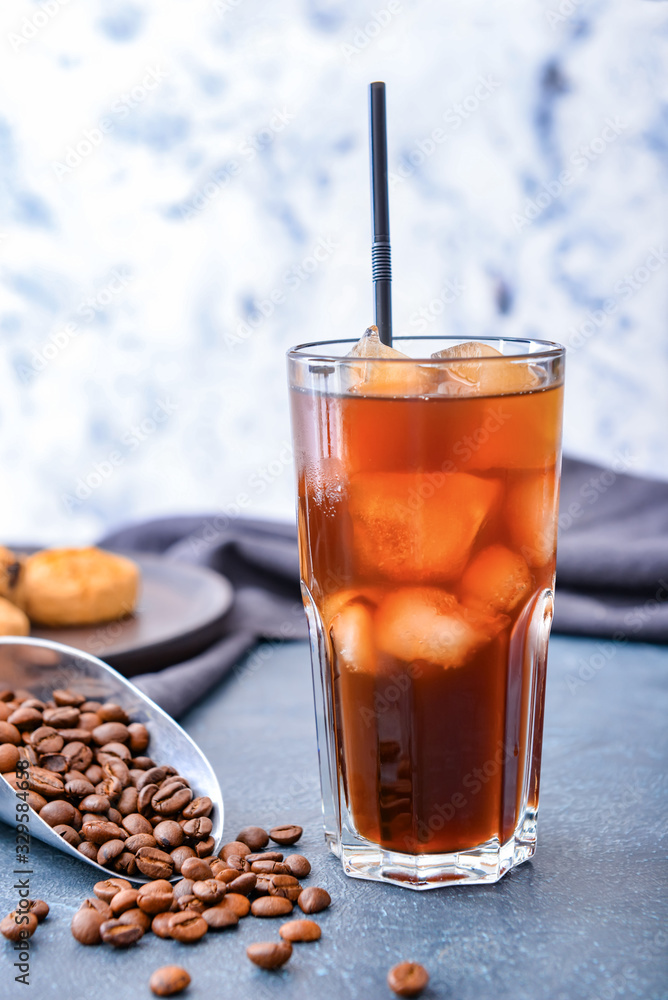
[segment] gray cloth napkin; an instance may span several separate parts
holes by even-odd
[[[668,483],[637,477],[571,459],[563,460],[556,605],[554,631],[606,637],[618,642],[633,640],[668,642]],[[170,559],[208,566],[227,576],[235,588],[235,602],[224,623],[222,638],[199,656],[163,670],[133,678],[133,682],[174,717],[180,716],[228,673],[258,640],[306,639],[307,631],[299,590],[299,568],[295,527],[289,524],[212,515],[208,517],[171,517],[130,526],[104,538],[100,544],[122,551],[162,553]]]

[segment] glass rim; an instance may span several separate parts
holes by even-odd
[[[382,358],[366,359],[378,363],[404,364],[413,363],[440,365],[473,361],[480,363],[507,361],[525,361],[533,363],[563,357],[566,351],[565,346],[554,342],[527,337],[482,337],[477,342],[488,343],[501,341],[514,344],[539,345],[546,350],[506,355],[490,355],[477,358],[436,358],[432,357]],[[349,344],[354,346],[361,338],[332,338],[325,340],[298,344],[287,351],[287,358],[291,360],[317,361],[331,363],[351,363],[351,361],[364,361],[364,358],[351,358],[347,355],[338,355],[323,353],[315,353],[312,349],[335,344]],[[423,341],[432,342],[453,341],[457,343],[470,342],[460,336],[450,335],[401,335],[393,338],[393,343],[409,341]]]

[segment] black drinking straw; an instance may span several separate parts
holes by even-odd
[[[372,253],[372,276],[375,298],[375,320],[381,342],[392,345],[391,268],[391,250],[390,246],[386,116],[385,86],[384,82],[372,82],[370,86],[370,126],[371,182],[373,236]]]

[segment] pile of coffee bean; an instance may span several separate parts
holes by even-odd
[[[189,783],[172,765],[159,765],[146,754],[150,739],[147,728],[141,722],[131,722],[125,710],[117,703],[86,700],[85,695],[69,689],[53,690],[52,699],[44,702],[22,692],[0,691],[0,771],[13,788],[24,787],[24,774],[29,786],[28,803],[62,838],[90,859],[122,875],[141,874],[152,879],[168,879],[180,871],[185,859],[210,857],[214,848],[211,814],[214,805],[208,796],[195,797]],[[21,759],[31,766],[21,771]]]
[[[247,827],[239,833],[236,840],[225,844],[216,858],[186,857],[180,865],[181,879],[174,884],[161,877],[136,889],[125,879],[113,876],[94,885],[94,896],[87,898],[72,919],[72,934],[83,945],[106,943],[123,948],[138,941],[149,929],[158,937],[169,938],[188,944],[197,942],[207,933],[232,927],[249,914],[261,919],[290,915],[296,902],[304,914],[316,913],[329,906],[332,900],[326,890],[319,887],[302,887],[300,880],[308,876],[312,866],[302,854],[291,854],[287,857],[280,851],[264,850],[270,839],[279,846],[291,846],[302,835],[302,828],[294,825],[273,828],[269,833],[259,827]],[[318,940],[321,930],[314,921],[300,919],[289,922],[281,928],[280,953],[292,951],[291,942]]]

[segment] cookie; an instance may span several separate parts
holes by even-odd
[[[21,609],[17,607],[4,597],[0,597],[0,635],[5,636],[28,636],[30,629],[30,624],[27,616]]]
[[[138,567],[130,559],[105,551],[91,547],[76,549],[57,549],[41,551],[27,558],[22,568],[18,602],[33,623],[52,627],[90,625],[121,618],[132,613],[136,606],[140,576]]]

